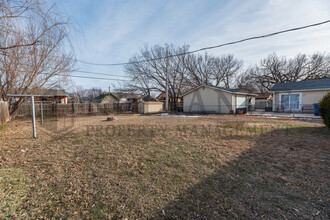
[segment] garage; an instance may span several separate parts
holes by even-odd
[[[239,90],[230,89],[221,87],[216,87],[208,85],[201,85],[189,91],[182,95],[183,99],[183,111],[189,113],[213,113],[228,114],[233,111],[235,112],[239,109],[253,110],[254,107],[256,94],[251,93]]]

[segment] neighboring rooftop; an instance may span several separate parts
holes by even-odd
[[[214,86],[209,86],[208,84],[208,86],[213,88],[222,90],[227,91],[233,93],[240,93],[253,94],[248,92],[247,91],[235,89],[231,89],[223,87],[216,86],[218,87]]]
[[[138,94],[132,93],[111,93],[119,99],[123,98],[130,99],[137,98],[141,98],[142,96]]]
[[[272,93],[266,92],[262,92],[264,93],[257,93],[256,99],[268,99],[271,94]]]
[[[239,94],[256,95],[256,94],[241,90],[233,89],[226,88],[222,87],[218,87],[209,85],[202,84],[204,85],[197,86],[196,88],[190,90],[182,95],[183,96],[184,96],[189,93],[200,88],[200,87],[204,87],[203,86],[215,89],[228,92],[230,93]]]
[[[330,78],[322,78],[324,79],[320,79],[301,81],[296,82],[280,83],[276,83],[269,91],[273,92],[282,91],[296,91],[311,90],[315,90],[330,89]]]
[[[102,100],[106,97],[108,96],[112,96],[114,98],[118,101],[122,100],[122,99],[126,100],[127,99],[138,99],[142,97],[141,95],[133,93],[115,93],[109,92],[111,93],[107,92],[109,93],[104,93],[100,95],[93,100],[94,102],[98,102]]]
[[[96,97],[96,99],[95,97],[93,101],[96,102],[98,102],[104,99],[105,97],[110,96],[114,97],[118,102],[119,99],[112,93],[105,93],[103,94],[102,94]]]
[[[61,96],[67,96],[65,90],[63,89],[40,89],[38,93],[43,94],[41,95],[46,95]]]

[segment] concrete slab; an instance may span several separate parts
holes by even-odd
[[[257,116],[261,116],[273,118],[295,118],[312,119],[321,119],[321,117],[313,114],[301,113],[284,113],[270,112],[266,112],[256,111],[254,112],[249,112],[250,115]]]

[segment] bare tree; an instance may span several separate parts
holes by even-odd
[[[102,88],[94,87],[90,88],[92,89],[87,89],[86,91],[87,99],[88,97],[89,101],[93,101],[94,99],[102,94],[103,94],[103,92]]]
[[[189,82],[192,86],[196,86],[204,84],[212,84],[213,78],[214,73],[215,61],[216,58],[211,56],[206,53],[203,55],[199,55],[191,54],[187,55],[185,59],[184,60],[184,66],[188,71],[188,76]]]
[[[86,98],[88,93],[88,92],[83,86],[75,85],[74,85],[72,90],[69,94],[70,99],[76,102],[81,102],[83,98]]]
[[[233,80],[236,74],[240,72],[243,65],[243,61],[241,60],[235,59],[233,55],[227,55],[215,59],[215,69],[214,74],[215,86],[217,86],[222,82],[223,82],[225,87],[228,88],[232,87]]]
[[[0,50],[2,53],[6,53],[6,49],[7,50],[19,47],[28,47],[37,44],[52,26],[44,26],[44,28],[39,30],[39,32],[31,38],[27,40],[24,36],[18,37],[17,27],[23,24],[23,26],[26,25],[27,20],[22,20],[25,18],[31,19],[35,19],[34,15],[41,11],[41,3],[37,0],[0,0],[0,21],[2,33],[11,37],[12,37],[11,41],[1,41]],[[38,15],[43,16],[42,13]]]
[[[269,89],[276,83],[291,82],[305,80],[317,79],[326,77],[330,77],[330,55],[328,54],[316,53],[310,56],[303,54],[299,54],[295,57],[291,59],[284,57],[279,57],[274,53],[261,61],[260,65],[255,67],[250,70],[250,77],[254,78],[255,82],[260,85],[264,88]]]
[[[140,53],[135,55],[130,59],[130,63],[125,66],[125,72],[132,77],[132,81],[127,87],[131,87],[142,92],[143,95],[150,97],[151,91],[165,92],[166,86],[166,75],[169,74],[169,97],[171,97],[175,105],[179,96],[182,94],[185,87],[187,77],[185,76],[188,72],[183,64],[184,60],[184,56],[173,56],[171,55],[186,53],[190,46],[184,45],[181,47],[174,47],[173,45],[165,44],[165,46],[157,45],[149,48],[147,45],[141,49]],[[141,60],[147,60],[147,62],[138,62]],[[159,59],[159,58],[169,57],[166,59]]]
[[[48,8],[37,0],[24,0],[11,1],[1,0],[0,20],[1,28],[5,30],[0,33],[0,94],[3,99],[7,100],[6,94],[13,93],[18,94],[35,93],[44,87],[52,87],[60,81],[65,80],[67,75],[72,71],[75,62],[72,53],[67,51],[69,43],[69,23],[58,13],[54,13],[53,7]],[[22,98],[10,100],[9,104],[10,114],[13,116],[25,99]]]
[[[107,91],[103,91],[102,88],[97,87],[93,87],[89,89],[86,89],[82,86],[76,85],[75,84],[69,93],[70,98],[74,101],[82,102],[83,98],[87,98],[89,100],[87,101],[92,101],[97,97],[105,93]]]
[[[141,92],[144,96],[150,96],[151,91],[165,92],[166,86],[166,72],[169,76],[169,96],[176,106],[176,100],[186,91],[198,85],[207,84],[215,86],[224,86],[228,88],[231,86],[234,75],[242,68],[242,61],[236,59],[231,55],[220,57],[215,57],[205,53],[204,55],[186,54],[190,48],[187,44],[180,47],[176,47],[172,45],[166,44],[163,46],[158,45],[151,47],[145,46],[140,52],[140,53],[132,57],[129,64],[125,66],[126,73],[132,77],[132,82],[125,86]],[[145,59],[148,62],[138,62]],[[179,54],[179,56],[173,56]]]
[[[223,86],[227,88],[230,88],[235,75],[242,69],[243,61],[235,59],[233,55],[228,55],[220,57],[216,57],[209,55],[206,53],[203,55],[198,55],[190,54],[186,57],[184,62],[185,66],[189,72],[189,81],[192,85],[197,86],[203,84],[207,84],[215,86]]]
[[[249,92],[254,93],[263,93],[267,91],[260,83],[256,83],[256,81],[254,77],[253,77],[255,74],[255,68],[248,68],[247,70],[240,74],[235,76],[235,84],[234,88],[240,90]]]

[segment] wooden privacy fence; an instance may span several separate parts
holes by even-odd
[[[121,113],[137,113],[137,104],[116,103],[114,104],[92,103],[71,103],[67,104],[51,103],[43,103],[43,113],[45,117],[59,117],[69,115],[79,115],[98,114]],[[23,103],[20,107],[17,113],[17,117],[32,116],[32,110],[31,103]],[[36,116],[40,116],[41,112],[40,111],[40,103],[36,103],[35,106]]]
[[[2,125],[9,121],[10,119],[9,111],[8,107],[8,103],[3,101],[0,101],[0,125]]]

